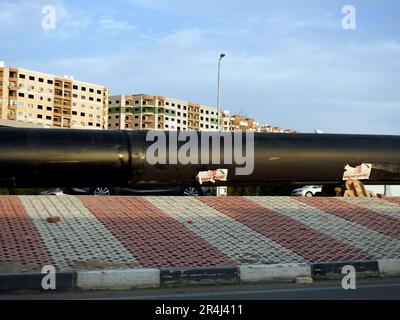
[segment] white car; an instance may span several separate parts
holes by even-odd
[[[322,192],[322,186],[314,185],[310,185],[312,186],[304,186],[304,187],[293,190],[291,194],[293,196],[297,196],[312,197],[316,195],[316,193],[318,193]]]

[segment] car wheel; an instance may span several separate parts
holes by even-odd
[[[91,189],[90,194],[94,196],[108,196],[112,195],[112,189],[108,187],[96,187]]]
[[[202,194],[202,189],[196,186],[189,186],[187,187],[182,188],[180,194],[183,196],[201,196]]]
[[[305,197],[313,197],[313,193],[311,192],[307,192],[305,195]]]

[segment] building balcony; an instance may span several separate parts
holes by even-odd
[[[10,105],[9,104],[8,109],[13,111],[17,110],[17,105]]]
[[[16,120],[17,118],[15,113],[11,113],[13,114],[8,114],[7,119],[10,120]]]

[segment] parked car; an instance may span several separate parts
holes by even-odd
[[[314,197],[317,193],[321,193],[322,191],[322,186],[314,185],[308,185],[310,186],[305,186],[301,188],[295,189],[292,191],[291,195],[294,196],[295,196]]]
[[[191,186],[183,187],[167,187],[155,189],[138,189],[132,188],[110,187],[77,188],[68,188],[60,189],[62,188],[51,189],[41,193],[43,195],[60,195],[64,194],[73,195],[90,195],[99,196],[122,195],[165,195],[188,196],[207,196],[211,195],[212,189],[211,187],[202,187],[195,185]]]

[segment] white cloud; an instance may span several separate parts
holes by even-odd
[[[97,23],[100,27],[108,30],[117,31],[124,31],[135,30],[136,26],[133,25],[126,21],[123,21],[117,20],[113,18],[108,17],[104,17],[100,19],[99,19]]]

